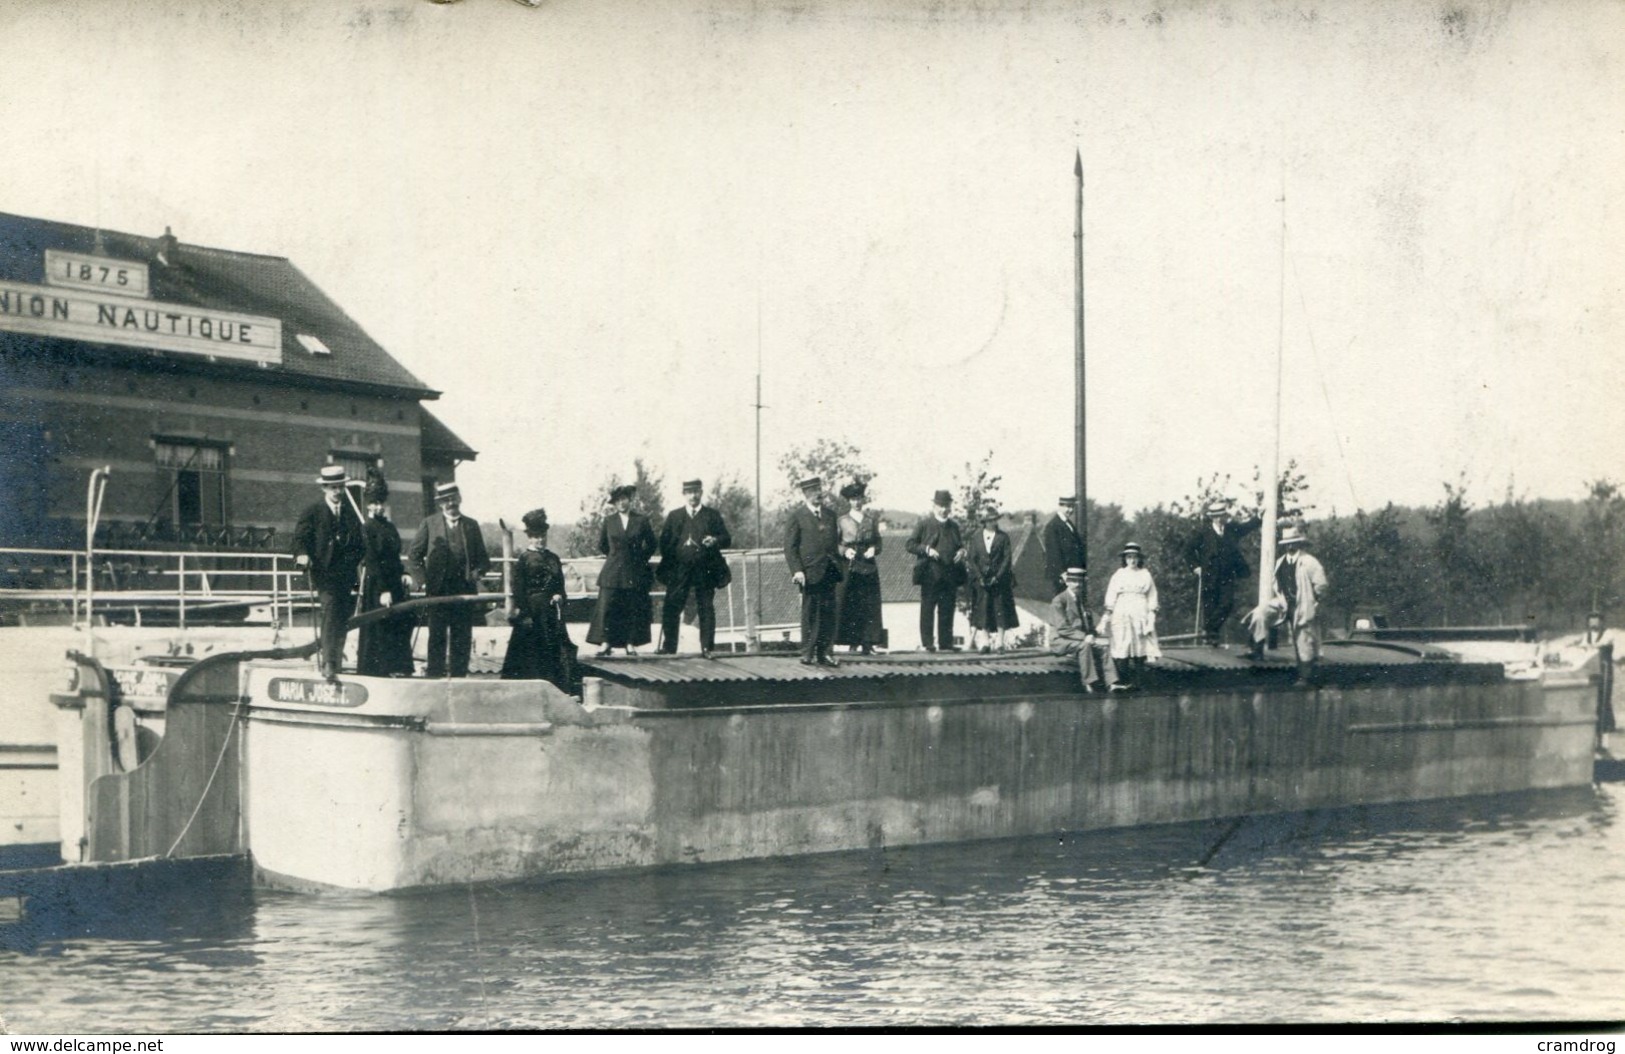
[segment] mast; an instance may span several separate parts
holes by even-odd
[[[1083,246],[1083,197],[1084,175],[1079,149],[1075,163],[1076,192],[1075,259],[1075,452],[1074,479],[1077,502],[1074,513],[1076,529],[1087,559],[1088,547],[1087,522],[1085,361]]]
[[[1282,419],[1282,387],[1284,348],[1284,287],[1286,226],[1284,172],[1284,159],[1281,178],[1280,213],[1278,308],[1278,327],[1273,440],[1269,475],[1266,484],[1261,537],[1261,550],[1258,580],[1258,604],[1261,611],[1272,596],[1277,537]]]

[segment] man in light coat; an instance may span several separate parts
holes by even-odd
[[[1110,691],[1122,691],[1126,687],[1119,681],[1115,664],[1108,649],[1101,645],[1096,635],[1096,623],[1087,608],[1084,593],[1087,571],[1082,567],[1070,567],[1063,572],[1064,589],[1053,599],[1049,615],[1052,626],[1050,651],[1054,654],[1076,659],[1083,690],[1091,693],[1097,680]]]
[[[1270,628],[1284,625],[1290,632],[1298,671],[1296,683],[1299,687],[1313,687],[1316,666],[1321,654],[1320,605],[1328,587],[1328,578],[1320,562],[1308,552],[1308,539],[1297,525],[1289,525],[1283,532],[1278,544],[1282,552],[1275,565],[1272,598],[1264,610],[1249,617],[1253,638],[1255,655],[1259,655]]]

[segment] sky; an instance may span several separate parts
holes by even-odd
[[[480,455],[458,472],[470,513],[510,519],[539,504],[568,521],[601,481],[641,457],[666,478],[670,504],[682,479],[755,476],[755,383],[760,362],[763,485],[781,489],[780,454],[826,437],[862,448],[879,506],[917,512],[990,451],[1006,506],[1047,508],[1072,487],[1075,155],[1085,164],[1084,267],[1090,497],[1134,510],[1183,497],[1215,472],[1246,480],[1273,455],[1276,354],[1282,369],[1282,456],[1299,461],[1320,514],[1437,501],[1450,481],[1480,504],[1512,497],[1583,498],[1587,480],[1624,477],[1621,350],[1625,329],[1625,5],[1609,2],[1048,2],[705,2],[427,0],[83,3],[24,0],[0,8],[0,120],[13,147],[0,171],[0,210],[289,258],[441,398],[431,408]]]

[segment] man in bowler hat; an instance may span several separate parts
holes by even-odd
[[[317,595],[320,645],[318,661],[322,676],[333,682],[340,673],[347,621],[354,611],[359,567],[366,553],[365,526],[358,509],[346,494],[347,474],[341,465],[327,465],[320,470],[318,481],[325,496],[302,511],[294,529],[292,549],[296,565],[306,571]]]
[[[835,590],[841,574],[837,557],[838,545],[837,526],[833,512],[822,505],[822,480],[814,475],[798,483],[804,502],[793,511],[786,529],[785,553],[787,566],[801,592],[801,631],[803,646],[802,665],[839,666],[831,651],[837,616]]]
[[[409,560],[412,577],[424,583],[426,597],[478,594],[480,579],[490,564],[479,523],[460,513],[460,490],[455,482],[436,486],[437,512],[423,520],[411,547]],[[476,608],[468,603],[450,603],[429,606],[427,613],[428,635],[427,677],[465,677],[468,673]]]
[[[919,626],[921,643],[926,651],[953,651],[953,620],[957,590],[966,580],[966,551],[958,523],[949,516],[953,500],[947,490],[939,490],[934,494],[932,514],[920,520],[905,546],[906,550],[917,558],[912,579],[920,588]]]
[[[714,606],[714,591],[730,584],[731,574],[723,553],[732,540],[720,512],[702,504],[702,480],[685,481],[682,486],[685,504],[667,515],[659,537],[660,562],[656,573],[658,580],[666,586],[662,615],[661,652],[676,654],[680,619],[691,590],[696,598],[702,655],[710,658],[715,646],[716,616]]]

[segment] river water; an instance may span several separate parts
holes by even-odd
[[[0,921],[0,1012],[12,1033],[292,1031],[802,1026],[1033,1025],[1622,1020],[1625,1012],[1625,784],[1593,789],[1069,837],[888,850],[378,897],[196,888],[89,927],[74,919]]]

